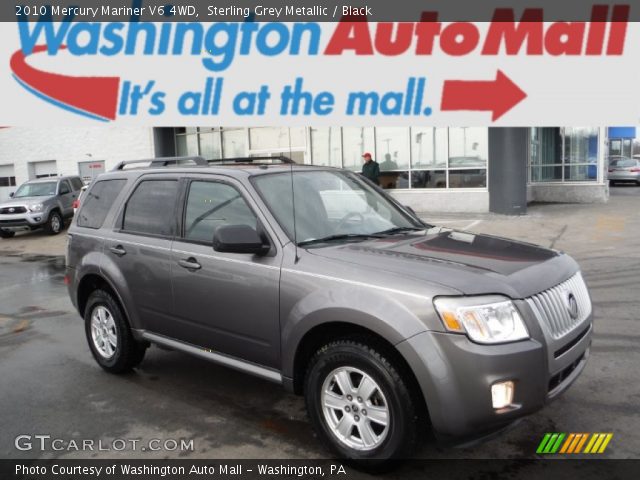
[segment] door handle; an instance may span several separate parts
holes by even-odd
[[[178,261],[178,264],[182,267],[192,271],[198,270],[202,268],[195,258],[191,257],[190,257],[186,259],[182,259]]]
[[[109,249],[111,252],[120,257],[126,254],[126,250],[120,245],[116,245],[118,246],[110,247]]]

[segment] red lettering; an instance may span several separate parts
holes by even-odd
[[[438,16],[438,12],[422,12],[421,21],[417,23],[415,33],[417,40],[416,55],[430,55],[432,54],[436,36],[440,35],[441,23],[437,22]]]
[[[382,22],[377,25],[375,37],[375,47],[378,53],[385,55],[399,55],[406,52],[410,48],[412,41],[412,36],[414,27],[414,23],[398,23],[397,25],[395,38],[393,38],[394,23],[386,22]]]
[[[629,18],[630,6],[628,5],[616,5],[613,9],[611,26],[609,36],[609,40],[607,48],[607,55],[622,55],[624,50],[624,44],[626,35],[626,31]]]
[[[586,55],[601,55],[603,50],[605,30],[609,7],[606,5],[597,5],[592,8],[592,13],[586,48]]]
[[[351,17],[344,16],[338,24],[324,52],[327,55],[340,55],[347,50],[353,50],[356,55],[373,55],[373,47],[370,34],[368,22],[360,20],[358,21],[352,21]]]
[[[458,22],[448,25],[441,34],[441,47],[444,53],[454,56],[459,56],[468,54],[476,48],[479,42],[480,36],[478,29],[474,24],[467,22]]]
[[[552,55],[580,55],[582,50],[582,45],[585,32],[585,22],[556,22],[549,27],[545,36],[545,47],[548,53]]]
[[[487,36],[482,52],[483,55],[499,55],[501,43],[504,43],[505,49],[507,55],[517,55],[520,51],[525,41],[527,42],[527,54],[532,55],[543,55],[543,9],[526,9],[523,13],[521,20],[516,26],[513,9],[496,9]]]

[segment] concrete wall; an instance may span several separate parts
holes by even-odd
[[[577,184],[559,183],[557,184],[536,184],[528,186],[528,201],[532,202],[575,203],[603,203],[607,202],[609,195],[609,189],[607,185],[597,184]]]
[[[105,160],[106,171],[110,169],[120,160],[150,158],[154,157],[153,128],[145,127],[61,127],[35,128],[15,127],[0,129],[0,165],[14,164],[17,187],[29,178],[29,163],[34,162],[55,160],[58,175],[79,174],[78,161]]]
[[[488,191],[462,191],[439,189],[432,190],[392,190],[388,191],[402,204],[410,207],[418,213],[423,212],[489,212],[489,195]]]

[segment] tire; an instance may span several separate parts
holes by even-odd
[[[15,236],[15,232],[14,231],[0,230],[0,238],[6,239],[11,238]]]
[[[95,360],[103,369],[111,373],[121,373],[129,371],[141,362],[146,351],[146,345],[138,342],[134,339],[125,317],[118,303],[111,294],[103,290],[96,290],[89,297],[85,311],[85,331],[88,343]]]
[[[379,468],[395,459],[405,458],[411,454],[415,446],[419,422],[411,392],[399,372],[398,368],[382,351],[378,351],[365,343],[353,340],[337,340],[322,347],[311,359],[305,376],[304,389],[307,409],[314,428],[327,446],[340,455],[365,468]],[[339,384],[352,391],[347,396]],[[387,426],[383,425],[386,417]]]
[[[61,232],[64,225],[62,217],[58,211],[52,211],[49,216],[49,217],[45,226],[45,231],[50,235],[55,235]]]

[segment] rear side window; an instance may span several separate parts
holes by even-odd
[[[82,180],[78,177],[74,177],[72,178],[71,179],[71,183],[74,191],[80,190],[83,185],[83,184]]]
[[[126,179],[109,180],[99,181],[94,184],[82,198],[81,208],[78,213],[77,226],[97,229],[101,228],[106,217],[117,196],[121,191],[126,183]]]
[[[175,209],[178,192],[178,180],[148,180],[140,183],[128,200],[123,219],[123,230],[136,233],[164,236],[171,236],[175,234]]]

